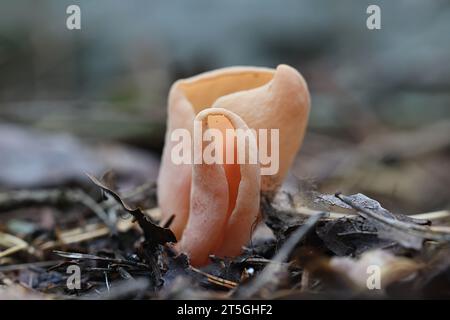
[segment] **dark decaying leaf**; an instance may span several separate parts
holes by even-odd
[[[334,195],[328,194],[317,194],[314,200],[315,205],[316,204],[320,204],[328,206],[334,206],[339,207],[345,209],[352,209],[352,207],[351,207],[341,200]]]
[[[127,212],[132,215],[135,221],[137,221],[144,234],[145,240],[137,250],[137,254],[146,262],[150,271],[150,287],[153,291],[160,287],[163,283],[161,265],[161,260],[162,246],[169,242],[176,242],[176,238],[171,230],[167,228],[161,227],[154,223],[144,214],[140,208],[132,208],[122,200],[119,195],[97,179],[90,175],[87,176],[107,194],[113,197],[123,208]]]
[[[273,206],[272,197],[267,195],[262,194],[261,203],[261,211],[263,215],[266,224],[273,232],[277,239],[281,240],[285,239],[287,231],[293,228],[297,227],[301,225],[307,220],[308,216],[297,214],[299,213],[287,210],[282,210],[278,209]]]
[[[418,250],[422,248],[424,240],[432,240],[440,242],[450,242],[450,233],[445,230],[441,230],[419,224],[414,220],[403,215],[394,215],[385,209],[376,201],[361,194],[357,194],[352,196],[345,196],[340,193],[335,195],[346,204],[356,210],[359,215],[371,222],[376,229],[379,238],[394,241],[404,247]]]
[[[379,238],[377,230],[371,222],[359,216],[350,216],[333,220],[325,221],[319,224],[316,228],[316,233],[324,243],[326,247],[338,256],[359,255],[364,252],[371,249],[387,247],[395,243],[394,241],[382,239]]]
[[[166,268],[167,270],[163,276],[163,285],[165,289],[172,286],[177,278],[188,278],[195,277],[196,274],[190,270],[190,266],[188,258],[185,254],[177,254],[172,249],[166,248],[166,252],[167,260],[166,258],[167,264]]]
[[[347,201],[343,201],[340,197],[335,195],[321,194],[316,195],[315,203],[323,203],[329,205],[336,206],[345,209],[354,209],[355,204],[361,207],[375,212],[379,215],[388,218],[421,225],[429,225],[431,221],[425,220],[412,218],[406,215],[400,214],[394,214],[389,211],[381,206],[381,204],[377,201],[368,197],[363,194],[360,193],[348,196],[347,197]],[[349,200],[352,204],[349,204]]]
[[[131,214],[138,223],[142,230],[143,230],[146,241],[151,244],[158,244],[162,245],[168,242],[176,242],[176,239],[173,233],[170,229],[161,227],[150,221],[148,217],[144,214],[140,208],[132,208],[124,202],[118,194],[106,186],[96,178],[94,176],[87,174],[87,175],[92,181],[105,192],[111,196],[122,206],[124,210]]]

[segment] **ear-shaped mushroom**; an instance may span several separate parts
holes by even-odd
[[[236,165],[200,163],[192,166],[192,184],[190,210],[188,221],[183,233],[179,247],[181,251],[188,253],[193,265],[206,264],[209,254],[224,256],[234,256],[240,253],[242,245],[250,240],[252,226],[257,220],[259,211],[260,193],[260,177],[259,164],[245,163]],[[217,129],[222,132],[226,129],[238,129],[249,130],[244,121],[234,113],[220,108],[209,108],[200,112],[195,119],[200,125],[194,126],[194,143],[206,145],[202,138],[202,132],[209,128]],[[240,152],[246,152],[247,156],[257,158],[256,137],[251,134],[246,148],[242,147]],[[224,158],[227,152],[233,152],[238,146],[224,143]],[[200,152],[194,153],[194,163],[202,162],[195,158],[203,156]]]
[[[158,182],[158,201],[165,219],[175,214],[171,229],[180,241],[179,249],[189,254],[193,265],[201,265],[207,263],[209,254],[232,256],[239,254],[241,247],[248,242],[259,208],[259,191],[274,191],[282,182],[302,142],[308,118],[310,100],[307,86],[301,75],[294,69],[285,65],[279,65],[276,70],[256,67],[234,67],[221,69],[176,82],[172,87],[169,95],[168,116],[168,126]],[[171,159],[171,154],[175,144],[170,137],[177,128],[187,129],[194,137],[194,143],[203,143],[195,138],[194,125],[195,119],[201,122],[202,127],[215,128],[222,132],[227,129],[249,128],[254,129],[279,129],[279,142],[278,171],[271,175],[265,175],[260,178],[259,165],[243,164],[174,164]],[[235,150],[225,143],[223,157]],[[260,151],[249,148],[248,153]],[[270,152],[278,150],[272,145]]]

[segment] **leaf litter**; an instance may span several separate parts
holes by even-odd
[[[450,257],[449,253],[450,231],[446,225],[434,226],[432,221],[392,212],[386,209],[377,201],[361,193],[347,196],[339,192],[334,195],[319,193],[306,182],[298,181],[301,189],[281,190],[275,195],[262,194],[261,201],[262,222],[255,232],[251,242],[237,258],[211,256],[211,263],[207,267],[195,268],[190,265],[188,257],[174,250],[175,237],[169,228],[171,220],[167,221],[161,227],[154,201],[149,204],[144,200],[154,196],[154,189],[138,188],[130,205],[130,198],[117,192],[107,176],[100,180],[88,174],[91,181],[105,195],[99,200],[93,192],[83,191],[83,196],[92,200],[73,196],[68,203],[56,202],[54,192],[46,198],[45,192],[39,194],[39,203],[68,209],[67,220],[58,227],[62,229],[56,233],[36,227],[22,237],[11,236],[21,240],[20,250],[10,252],[10,247],[0,247],[0,297],[10,297],[14,287],[21,294],[50,299],[116,299],[123,298],[146,299],[182,299],[305,298],[449,297]],[[81,288],[73,290],[67,288],[68,275],[66,271],[69,265],[78,265],[82,271]],[[371,265],[379,266],[382,280],[380,290],[369,290],[367,268]],[[13,201],[5,194],[8,209],[29,205],[29,201]],[[64,191],[58,198],[70,198],[70,191]],[[83,230],[82,225],[90,225],[90,231]],[[124,212],[131,217],[132,221],[123,216]],[[299,193],[302,198],[298,206]],[[140,208],[144,203],[146,210]]]

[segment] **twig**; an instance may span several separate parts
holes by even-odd
[[[286,266],[289,264],[282,262],[277,262],[269,259],[261,258],[250,257],[242,261],[248,264],[257,265],[264,265],[264,266],[268,264],[277,264]]]
[[[109,284],[107,272],[105,271],[104,273],[106,286],[108,293],[110,292],[110,284]]]
[[[238,298],[249,298],[253,296],[270,283],[276,278],[276,274],[282,270],[282,263],[286,261],[292,251],[297,245],[308,233],[316,224],[319,220],[327,215],[327,214],[323,212],[312,216],[301,226],[296,230],[284,244],[272,260],[273,263],[268,264],[253,282],[239,290],[237,294]]]
[[[154,182],[148,182],[139,186],[128,192],[121,193],[121,198],[124,199],[128,199],[133,198],[147,191],[152,191],[157,188],[156,187],[156,183]],[[116,202],[117,201],[105,201],[101,206],[105,209],[113,209],[117,210],[121,208],[121,204]]]
[[[438,210],[440,211],[436,211],[423,213],[412,215],[409,216],[416,219],[431,220],[436,220],[440,219],[449,218],[450,216],[450,210]]]
[[[92,223],[94,224],[89,224],[82,228],[78,227],[65,231],[63,231],[57,234],[58,238],[57,240],[51,240],[43,243],[38,246],[40,250],[45,250],[52,249],[59,246],[73,244],[90,240],[101,237],[107,236],[110,232],[109,228],[106,227],[99,223]],[[120,232],[124,232],[129,230],[133,225],[131,219],[125,220],[121,219],[116,224],[116,229]]]
[[[425,238],[425,239],[439,241],[450,242],[450,232],[436,228],[419,225],[413,223],[409,223],[404,221],[392,219],[382,215],[378,214],[373,211],[363,207],[355,202],[350,198],[339,193],[334,195],[345,203],[353,208],[362,216],[367,219],[370,218],[382,224],[403,232],[409,234]]]
[[[450,217],[450,210],[438,210],[440,211],[427,212],[416,214],[410,215],[406,215],[409,217],[414,219],[425,220],[431,221]],[[324,210],[317,210],[302,206],[294,209],[296,210],[288,211],[294,214],[300,214],[310,216],[321,212]],[[354,216],[354,213],[342,213],[330,211],[326,211],[330,214],[327,218],[332,219],[337,219],[341,218]]]
[[[7,247],[7,249],[3,251],[0,251],[0,258],[3,258],[14,253],[22,250],[28,247],[28,243],[21,239],[15,236],[8,234],[0,232],[0,244],[5,247]]]
[[[200,270],[196,268],[191,266],[190,269],[195,272],[200,274],[206,277],[209,282],[225,287],[229,289],[233,289],[237,287],[238,285],[237,283],[232,281],[228,280],[218,277],[215,276]]]
[[[109,229],[106,227],[101,227],[94,230],[91,230],[83,233],[77,234],[70,236],[61,235],[59,240],[55,241],[50,241],[46,242],[38,247],[42,250],[46,250],[54,248],[63,245],[67,245],[86,241],[105,236],[109,234]]]
[[[71,252],[66,252],[55,250],[53,252],[58,255],[65,258],[81,260],[97,260],[104,261],[117,264],[120,265],[128,265],[148,269],[149,267],[147,264],[128,260],[111,258],[103,257],[90,254],[77,253]]]
[[[111,234],[116,234],[117,231],[115,225],[109,218],[105,211],[103,209],[96,201],[83,191],[77,188],[76,192],[72,193],[68,195],[70,200],[70,196],[72,196],[74,201],[77,201],[83,204],[87,207],[91,209],[105,224],[110,230]]]

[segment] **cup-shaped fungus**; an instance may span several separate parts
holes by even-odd
[[[219,69],[175,82],[169,92],[167,130],[158,182],[158,201],[164,218],[175,217],[170,227],[179,241],[178,249],[188,254],[194,266],[207,264],[209,255],[236,256],[248,242],[259,215],[260,191],[271,192],[280,186],[302,142],[308,119],[310,100],[308,89],[303,77],[294,69],[286,65],[280,65],[275,69],[252,67],[234,67]],[[190,136],[194,140],[186,144]]]

